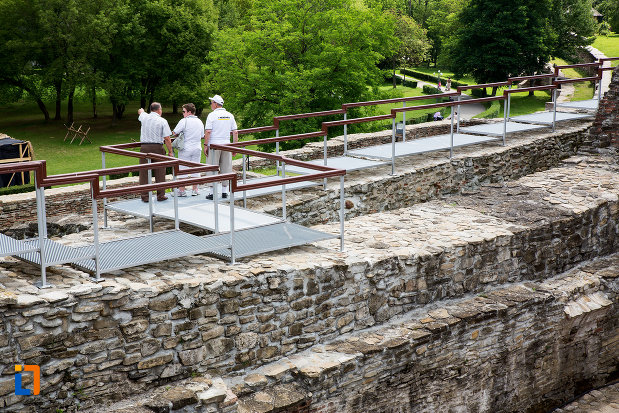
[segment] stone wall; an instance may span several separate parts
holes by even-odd
[[[327,261],[323,250],[283,254],[278,265],[260,256],[252,264],[192,266],[193,259],[171,261],[167,266],[137,270],[143,278],[141,282],[119,273],[100,284],[81,283],[52,291],[2,292],[0,303],[3,318],[0,327],[0,394],[7,408],[15,410],[28,401],[40,408],[59,406],[88,406],[100,400],[125,396],[168,381],[203,373],[229,373],[275,361],[351,332],[388,322],[397,316],[446,299],[458,299],[470,294],[484,294],[502,284],[548,278],[580,262],[616,251],[619,247],[619,202],[612,172],[598,166],[597,172],[584,165],[562,168],[552,180],[542,174],[509,189],[502,195],[488,187],[474,197],[453,198],[448,209],[437,201],[386,214],[379,224],[376,214],[355,218],[350,222],[348,256]],[[40,364],[45,379],[41,397],[24,401],[23,397],[13,395],[13,364]],[[544,185],[556,192],[563,187],[569,192],[574,184],[584,203],[572,211],[544,199],[549,192]],[[515,217],[500,205],[528,206],[528,215]],[[447,222],[457,236],[432,233],[439,222]],[[535,319],[543,320],[548,314],[540,302],[526,317],[539,312]],[[539,327],[540,342],[546,343],[555,332]],[[438,343],[429,361],[442,368]],[[179,275],[165,281],[149,284],[145,281],[168,274]],[[467,328],[454,332],[453,339],[472,333]],[[492,326],[501,332],[509,317]],[[392,234],[393,239],[379,241],[378,234]],[[491,200],[495,203],[475,205],[477,199]],[[416,241],[425,235],[429,239],[417,246]],[[410,247],[397,243],[409,239]],[[458,222],[470,223],[460,228]]]
[[[587,144],[595,148],[613,146],[619,149],[619,69],[614,69],[609,89],[605,94],[599,105],[599,108],[594,122],[589,132]]]

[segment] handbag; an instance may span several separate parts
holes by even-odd
[[[181,132],[179,134],[172,143],[172,147],[180,151],[183,150],[184,146],[184,134],[185,133]],[[185,120],[185,128],[186,126],[187,120],[186,122]]]

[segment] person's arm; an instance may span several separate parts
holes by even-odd
[[[205,130],[204,141],[204,152],[207,156],[208,155],[209,145],[211,134],[211,130]]]
[[[166,136],[165,138],[164,136],[164,142],[168,150],[168,155],[171,157],[175,156],[174,155],[170,136]]]

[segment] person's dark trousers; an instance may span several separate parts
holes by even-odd
[[[166,155],[162,144],[142,143],[141,146],[140,152],[145,153],[152,153]],[[152,170],[157,183],[165,181],[165,168],[157,168]],[[148,183],[148,170],[139,170],[139,181],[140,185],[144,185]],[[157,190],[157,198],[161,199],[165,197],[165,189]],[[143,201],[148,202],[149,192],[140,193]],[[147,159],[144,158],[140,158],[140,164],[148,163]],[[152,158],[151,162],[156,162],[158,161]]]

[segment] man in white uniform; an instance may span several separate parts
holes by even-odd
[[[224,100],[220,95],[216,95],[210,98],[212,111],[207,117],[205,127],[205,138],[204,151],[208,158],[208,163],[212,165],[218,165],[220,169],[220,173],[223,174],[232,172],[232,153],[226,151],[212,150],[208,149],[210,144],[226,144],[230,143],[230,135],[232,132],[233,138],[233,142],[238,142],[238,138],[237,125],[235,121],[234,116],[223,108]],[[227,189],[228,185],[228,181],[224,181],[222,185],[222,198],[228,198],[228,194]],[[211,193],[206,196],[206,199],[213,200],[212,187],[211,185]]]
[[[194,103],[187,103],[182,106],[183,110],[183,119],[179,121],[173,132],[174,136],[178,136],[182,132],[184,137],[184,144],[182,149],[178,151],[178,158],[198,163],[200,163],[201,153],[201,142],[204,135],[204,125],[200,119],[195,115],[196,109]],[[183,197],[187,196],[184,186],[179,188],[179,196]],[[193,187],[192,196],[199,195],[197,183]],[[181,176],[189,178],[199,177],[198,173]],[[189,167],[180,164],[179,170],[183,170]]]

